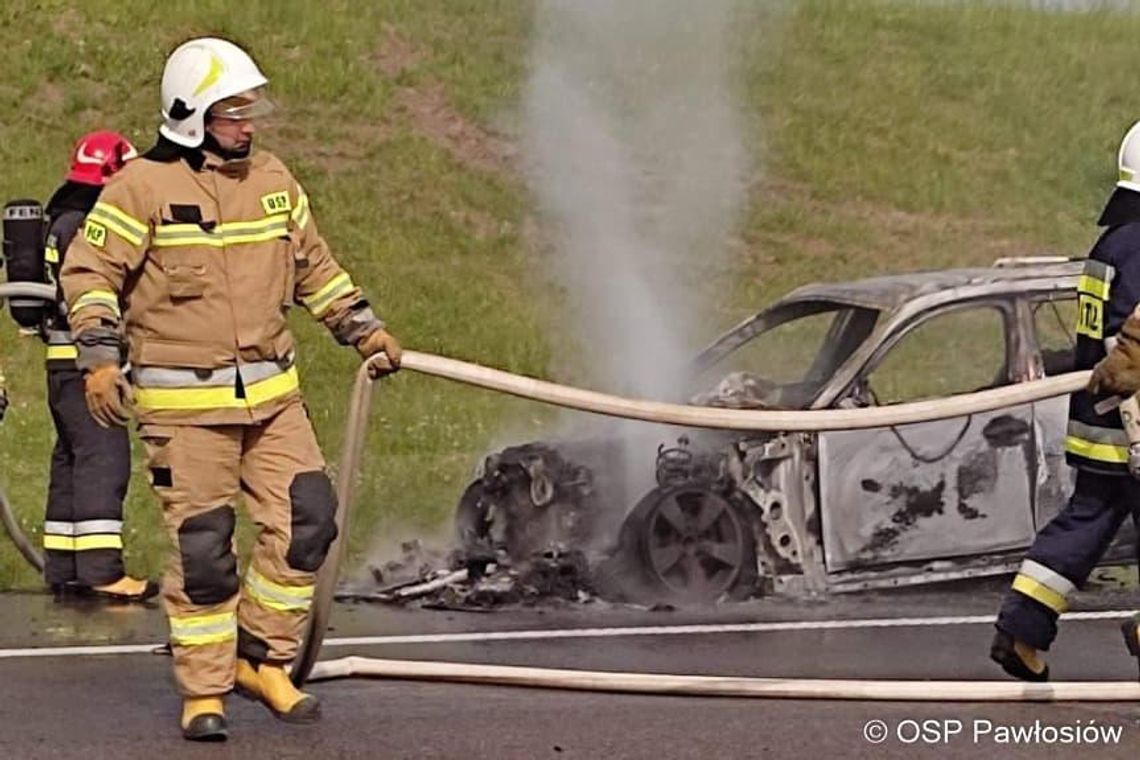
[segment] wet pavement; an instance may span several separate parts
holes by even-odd
[[[203,748],[181,741],[175,729],[178,707],[166,657],[145,653],[107,654],[106,645],[150,645],[165,641],[165,621],[159,608],[105,608],[55,604],[44,594],[0,595],[0,757],[346,757],[805,757],[827,752],[853,757],[975,757],[1000,751],[1002,757],[1132,757],[1140,745],[1140,705],[1111,703],[1051,704],[854,702],[661,697],[371,680],[328,681],[309,687],[325,701],[325,720],[314,727],[285,726],[254,704],[230,697],[231,742]],[[653,611],[599,604],[467,613],[402,609],[370,604],[338,605],[323,658],[351,655],[630,671],[821,678],[1004,679],[985,656],[1003,583],[994,582],[963,588],[853,595],[805,601],[767,599],[704,610]],[[1066,620],[1050,658],[1055,680],[1131,680],[1137,677],[1137,663],[1125,653],[1118,629],[1121,612],[1101,618]],[[1138,599],[1134,589],[1081,595],[1074,606],[1079,613],[1132,610]],[[863,737],[870,721],[882,721],[889,735],[879,744]],[[29,658],[26,647],[66,647],[69,654]],[[1004,728],[1029,732],[1013,743]],[[1081,732],[1110,728],[1108,739]],[[70,647],[96,647],[83,656]]]

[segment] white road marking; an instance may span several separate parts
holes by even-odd
[[[766,622],[594,628],[544,629],[346,637],[326,639],[322,647],[336,647],[411,644],[425,644],[607,638],[646,636],[692,635],[876,628],[993,624],[995,618],[991,615],[885,618],[840,620]],[[105,645],[0,649],[0,659],[39,657],[98,656],[151,653],[164,644],[158,642],[138,645]],[[1133,609],[1066,613],[1061,619],[1079,621],[1128,618],[1134,614]]]

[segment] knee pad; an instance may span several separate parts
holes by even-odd
[[[233,507],[227,505],[219,507],[184,521],[178,529],[178,538],[184,577],[183,584],[185,593],[192,603],[202,605],[218,604],[227,600],[238,592],[239,586],[235,555],[232,550],[232,539],[235,523],[235,513]]]
[[[337,500],[331,483],[323,471],[297,473],[289,488],[291,508],[291,539],[286,558],[288,565],[295,570],[314,572],[318,570],[326,557],[330,545],[337,535],[335,519]]]

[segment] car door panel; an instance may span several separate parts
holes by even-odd
[[[993,412],[926,423],[858,431],[825,432],[819,436],[820,482],[825,559],[829,571],[848,570],[890,563],[969,555],[1012,549],[1028,544],[1035,530],[1029,506],[1032,500],[1033,417],[1031,404]]]

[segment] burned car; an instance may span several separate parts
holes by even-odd
[[[470,557],[508,554],[514,562],[569,547],[585,553],[602,595],[700,602],[771,592],[812,593],[905,585],[1004,573],[1014,569],[1039,528],[1061,508],[1071,491],[1072,475],[1062,455],[1067,396],[932,422],[853,431],[766,433],[657,429],[636,434],[620,427],[592,436],[526,443],[488,455],[460,500],[455,519],[462,550]],[[830,409],[895,404],[987,389],[1071,371],[1079,260],[1039,258],[1001,260],[992,267],[905,274],[802,287],[728,331],[694,359],[692,404],[748,409]]]

